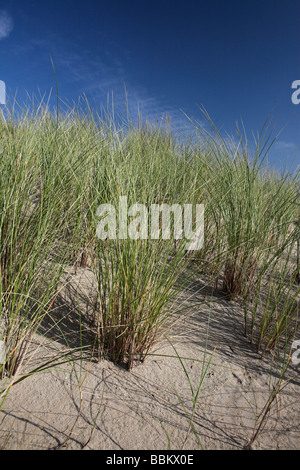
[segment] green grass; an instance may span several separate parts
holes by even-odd
[[[245,333],[260,351],[269,351],[280,346],[286,351],[298,328],[299,282],[299,255],[296,250],[299,239],[299,173],[290,174],[271,171],[266,164],[269,147],[274,141],[269,119],[258,137],[251,145],[243,129],[230,139],[222,137],[206,112],[207,125],[201,129],[196,123],[194,140],[180,138],[172,132],[168,122],[154,125],[118,120],[120,127],[108,112],[104,117],[74,108],[52,116],[44,101],[37,108],[13,110],[0,120],[0,338],[6,345],[6,362],[0,366],[0,379],[15,377],[26,358],[32,337],[51,310],[57,298],[62,274],[68,266],[85,266],[88,257],[97,281],[93,331],[98,358],[105,357],[130,369],[138,362],[144,361],[154,345],[177,318],[173,306],[185,285],[201,274],[209,277],[214,287],[220,284],[225,298],[240,302],[244,309]],[[99,240],[96,235],[97,207],[102,204],[113,204],[117,209],[120,196],[127,196],[129,204],[205,204],[205,240],[203,248],[194,254],[185,251],[186,240],[119,240]],[[194,397],[196,404],[200,388]]]

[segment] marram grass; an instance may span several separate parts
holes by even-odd
[[[267,122],[255,143],[250,145],[245,135],[238,132],[232,140],[224,139],[206,114],[210,131],[195,126],[194,140],[177,138],[167,125],[134,124],[128,121],[119,126],[106,114],[105,118],[73,108],[53,116],[42,102],[37,109],[21,109],[17,116],[2,114],[0,126],[0,339],[6,346],[6,362],[0,366],[0,377],[15,375],[24,360],[32,337],[50,311],[58,293],[58,285],[65,267],[79,264],[86,266],[87,257],[97,280],[97,287],[93,329],[99,356],[123,363],[130,369],[137,360],[144,360],[154,344],[175,318],[172,307],[183,286],[192,279],[192,273],[209,275],[215,287],[220,286],[226,298],[241,301],[245,312],[245,333],[256,339],[259,348],[270,349],[286,338],[290,341],[297,328],[297,304],[300,294],[294,286],[299,278],[299,257],[292,256],[299,240],[299,174],[278,174],[267,169],[266,160],[272,139]],[[126,195],[129,201],[145,204],[205,204],[205,239],[203,248],[191,256],[184,250],[184,240],[178,244],[171,240],[99,240],[96,235],[97,207],[102,204],[117,204],[118,198]],[[270,279],[267,296],[263,298],[263,281]],[[282,264],[288,252],[288,270]]]

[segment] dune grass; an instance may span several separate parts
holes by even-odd
[[[184,285],[192,281],[194,275],[206,274],[217,289],[220,283],[225,299],[239,301],[244,309],[245,334],[256,344],[258,351],[269,351],[281,345],[285,351],[298,330],[299,290],[299,172],[278,174],[268,168],[266,161],[273,136],[268,120],[257,139],[250,145],[246,134],[238,131],[232,139],[224,138],[207,115],[207,125],[201,128],[195,123],[195,137],[184,140],[172,132],[168,122],[155,125],[118,120],[119,124],[107,113],[102,116],[75,108],[52,115],[44,101],[37,108],[6,110],[0,121],[0,340],[5,343],[6,361],[0,367],[0,379],[15,376],[26,357],[27,349],[42,320],[49,314],[58,294],[62,274],[67,267],[90,266],[97,280],[97,301],[94,306],[94,324],[90,327],[94,334],[98,358],[106,357],[131,369],[137,361],[144,361],[153,346],[176,319],[172,307]],[[147,239],[101,240],[97,237],[97,208],[102,204],[114,204],[117,208],[121,196],[126,196],[129,204],[205,204],[205,239],[203,249],[189,254],[185,248],[186,240]]]

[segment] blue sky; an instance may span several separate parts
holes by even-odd
[[[61,99],[77,102],[79,96],[84,93],[94,106],[106,103],[108,94],[113,93],[116,109],[123,109],[125,103],[124,84],[127,91],[130,108],[136,110],[138,105],[144,118],[154,119],[168,112],[174,125],[182,130],[188,124],[183,112],[200,122],[204,121],[198,106],[204,106],[216,124],[230,134],[234,131],[236,121],[243,120],[248,134],[259,131],[271,110],[277,131],[287,124],[270,154],[270,163],[280,169],[287,160],[295,165],[300,163],[300,106],[292,103],[292,83],[300,78],[300,0],[184,0],[108,0],[52,1],[8,0],[0,2],[0,80],[5,81],[8,90],[17,91],[20,101],[25,100],[25,90],[30,94],[47,93],[56,86],[50,56],[54,61]]]

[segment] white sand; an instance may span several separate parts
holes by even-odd
[[[183,322],[177,323],[170,337],[180,356],[189,359],[184,362],[194,388],[197,389],[203,368],[202,361],[205,353],[208,319],[209,323],[206,360],[216,346],[212,362],[200,391],[191,429],[190,420],[193,404],[191,389],[183,368],[175,354],[167,340],[157,344],[145,363],[137,366],[130,372],[105,360],[99,363],[86,360],[74,366],[67,364],[30,377],[12,388],[0,414],[0,448],[13,449],[66,449],[146,450],[183,449],[187,450],[208,449],[241,449],[249,443],[255,424],[255,416],[259,414],[269,396],[271,358],[260,359],[247,339],[243,337],[243,313],[237,304],[217,299],[209,306],[195,303],[201,296],[196,286],[188,301],[192,304]],[[253,449],[300,449],[300,366],[291,368],[289,375],[292,379],[276,400],[264,428],[253,445]],[[76,301],[80,303],[83,314],[89,309],[85,302],[85,294],[89,294],[92,303],[92,276],[89,270],[79,269],[77,276],[73,278],[70,291],[65,294],[68,299],[69,307],[63,305],[55,312],[56,318],[62,318],[60,325],[64,332],[70,332],[68,339],[73,347],[78,345],[78,324],[76,314]],[[56,347],[61,350],[62,342],[57,335],[53,345],[36,336],[35,341],[43,343],[24,369],[29,370],[43,358],[52,356]],[[54,337],[60,332],[53,327],[46,335]],[[74,299],[73,311],[70,305],[70,299]],[[84,334],[82,339],[88,341],[89,337]]]

